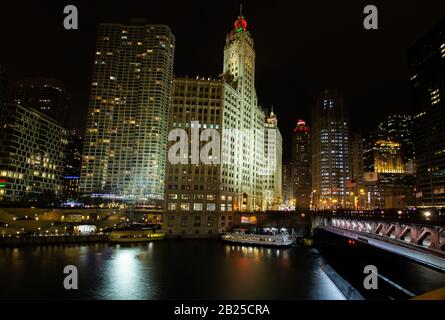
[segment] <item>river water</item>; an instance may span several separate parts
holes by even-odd
[[[0,298],[109,299],[318,299],[342,299],[343,297],[329,279],[320,269],[323,259],[316,251],[303,247],[295,247],[284,249],[238,246],[226,244],[217,240],[165,240],[151,243],[121,245],[101,244],[79,245],[56,245],[32,247],[0,248]],[[64,277],[63,270],[66,265],[75,265],[78,270],[78,290],[66,290],[63,286]]]

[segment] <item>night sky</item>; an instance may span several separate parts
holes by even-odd
[[[407,49],[412,45],[445,15],[445,0],[385,0],[277,1],[243,0],[243,12],[255,41],[256,58],[256,87],[260,105],[273,107],[278,116],[279,125],[287,145],[290,132],[299,117],[308,120],[315,96],[324,87],[338,88],[342,92],[353,128],[368,132],[386,115],[396,112],[412,113],[408,87]],[[131,17],[144,17],[148,23],[169,25],[176,38],[175,75],[217,77],[222,71],[223,49],[226,34],[231,30],[239,11],[240,0],[209,1],[149,1],[95,1],[25,1],[2,1],[0,12],[1,39],[0,64],[4,65],[11,80],[37,76],[59,79],[64,83],[72,97],[71,125],[83,130],[86,113],[97,26],[102,22],[114,22],[127,23]],[[366,31],[363,27],[363,8],[368,4],[376,5],[379,10],[379,31]],[[63,7],[69,4],[75,4],[79,11],[79,30],[66,31],[63,27]]]

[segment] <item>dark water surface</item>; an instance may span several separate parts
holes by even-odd
[[[283,249],[237,246],[225,244],[216,240],[166,240],[152,243],[119,245],[102,244],[86,245],[59,245],[34,247],[0,248],[0,298],[116,299],[342,299],[342,296],[327,277],[319,268],[324,259],[309,249],[298,247]],[[63,270],[66,265],[76,265],[79,273],[79,290],[65,290],[63,286]]]

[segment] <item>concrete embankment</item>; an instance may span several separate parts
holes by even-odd
[[[343,295],[347,300],[365,300],[363,296],[350,284],[335,271],[332,267],[327,264],[324,264],[321,268],[322,270],[329,278]]]
[[[14,237],[16,236],[8,237],[0,237],[0,246],[6,246],[29,245],[34,245],[57,244],[61,244],[94,243],[107,242],[109,237],[108,235],[87,235],[85,236],[47,236],[25,237]]]

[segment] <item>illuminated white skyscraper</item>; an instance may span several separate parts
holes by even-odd
[[[163,228],[168,234],[202,236],[214,235],[229,230],[232,226],[234,212],[273,209],[281,202],[281,167],[282,143],[276,117],[273,113],[266,119],[265,114],[257,104],[256,92],[254,87],[255,55],[252,38],[247,28],[247,23],[241,14],[236,21],[234,29],[227,35],[224,51],[223,73],[219,79],[189,78],[174,78],[169,119],[169,130],[179,129],[186,131],[186,136],[190,137],[194,128],[199,134],[208,129],[216,129],[220,137],[220,162],[208,164],[201,163],[192,163],[190,155],[188,163],[178,164],[168,163],[166,183],[166,213],[163,219]],[[174,145],[176,141],[171,140],[169,146]],[[201,140],[200,147],[206,143]]]
[[[229,164],[225,164],[229,169],[233,178],[234,188],[240,196],[237,207],[241,210],[265,210],[267,205],[264,196],[264,175],[265,171],[264,150],[264,140],[265,114],[258,105],[255,84],[255,54],[253,38],[247,28],[247,22],[241,13],[234,25],[234,29],[227,35],[224,50],[223,74],[230,84],[226,90],[227,96],[237,100],[236,117],[230,109],[225,110],[224,117],[226,128],[242,130],[247,133],[239,143],[229,143],[230,139],[223,130],[223,141],[228,142],[222,146],[222,154]]]
[[[148,25],[140,20],[129,25],[111,24],[103,24],[99,27],[93,72],[84,147],[84,154],[81,173],[81,192],[85,194],[98,194],[99,196],[157,203],[163,199],[168,130],[167,125],[175,46],[175,39],[167,25]]]
[[[267,210],[278,210],[282,202],[282,137],[278,125],[277,117],[272,110],[266,120],[264,133],[265,145],[264,162],[265,168],[264,183],[266,207]]]

